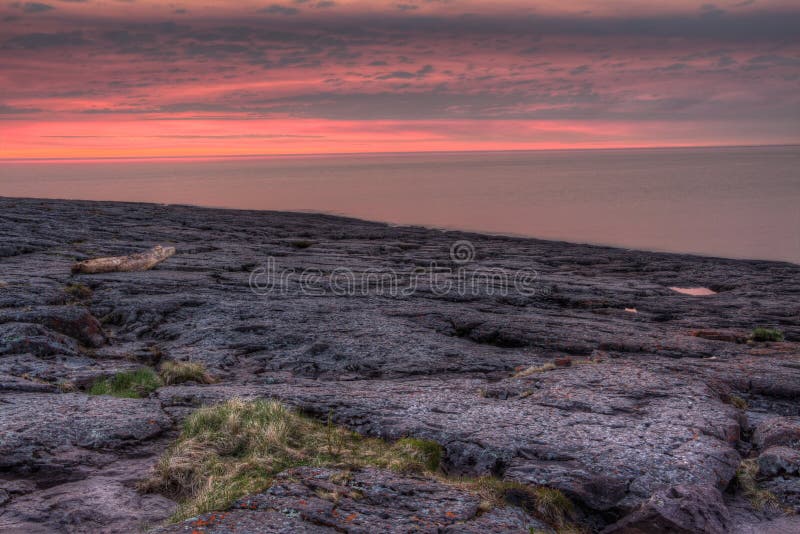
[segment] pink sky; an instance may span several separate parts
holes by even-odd
[[[800,10],[794,2],[756,0],[654,3],[648,2],[481,2],[466,0],[403,0],[396,2],[325,0],[244,1],[223,7],[199,2],[158,3],[149,1],[43,0],[0,3],[0,158],[84,158],[441,150],[498,150],[552,148],[798,143],[800,136]]]

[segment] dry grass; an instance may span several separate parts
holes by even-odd
[[[533,374],[541,373],[553,370],[557,368],[556,364],[550,363],[546,363],[540,366],[532,366],[525,369],[516,373],[512,378],[519,378],[529,376]]]
[[[69,283],[65,286],[64,291],[72,300],[77,301],[82,301],[90,299],[93,295],[93,290],[84,284],[79,282],[77,283]]]
[[[503,480],[488,476],[474,479],[466,478],[445,481],[461,488],[478,494],[481,498],[481,510],[487,511],[493,508],[511,505],[521,508],[551,525],[557,528],[558,532],[577,532],[576,527],[572,522],[575,517],[575,508],[573,503],[557,489],[531,486],[519,482]]]
[[[200,409],[186,419],[180,437],[161,459],[151,477],[140,484],[142,490],[159,492],[179,501],[180,505],[173,519],[177,521],[209,511],[227,508],[236,498],[267,489],[276,474],[288,468],[303,465],[347,468],[370,466],[392,469],[403,472],[423,472],[437,468],[441,452],[438,445],[423,440],[405,439],[392,444],[373,438],[365,438],[329,422],[325,424],[289,410],[276,401],[259,400],[250,402],[234,399],[218,405]]]
[[[728,403],[740,410],[745,410],[749,407],[747,401],[736,395],[732,394],[728,396]]]
[[[212,376],[207,373],[203,364],[194,362],[172,361],[166,361],[161,364],[159,371],[159,376],[165,385],[173,385],[191,381],[203,384],[210,384],[216,381]]]
[[[780,502],[774,494],[759,487],[757,477],[759,467],[756,459],[751,458],[742,461],[736,473],[736,483],[738,487],[748,499],[753,507],[758,510],[763,510],[767,508],[780,509]]]

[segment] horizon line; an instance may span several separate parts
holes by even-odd
[[[215,160],[234,159],[287,158],[353,156],[403,155],[416,154],[459,154],[482,153],[562,152],[575,151],[605,151],[677,149],[743,148],[800,147],[800,141],[790,143],[745,144],[671,145],[649,145],[606,147],[570,147],[548,148],[511,149],[461,150],[426,150],[404,151],[329,152],[307,153],[271,153],[188,155],[160,156],[109,156],[87,157],[57,157],[5,158],[0,155],[0,163],[29,163],[106,161],[110,162],[132,160],[137,161],[156,160],[179,161],[211,159]]]

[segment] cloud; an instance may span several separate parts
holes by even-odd
[[[83,37],[82,31],[73,31],[71,32],[47,33],[34,33],[18,35],[7,40],[3,44],[2,48],[7,49],[24,49],[33,50],[47,48],[83,45],[89,43]]]
[[[21,108],[7,105],[3,104],[0,104],[0,115],[13,115],[28,114],[37,113],[41,111],[40,109],[32,108]]]
[[[26,13],[39,13],[49,11],[55,9],[53,6],[47,4],[36,2],[26,2],[24,3],[17,2],[10,4],[13,7],[20,9]]]
[[[272,5],[262,9],[258,12],[270,14],[275,14],[289,16],[296,15],[300,13],[299,9],[292,7],[283,6],[278,4],[272,4]]]

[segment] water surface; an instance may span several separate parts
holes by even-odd
[[[800,147],[781,147],[554,151],[277,157],[192,160],[161,160],[13,162],[0,163],[0,196],[139,201],[253,209],[320,211],[401,224],[413,224],[665,251],[686,252],[727,257],[785,260],[800,263]]]

